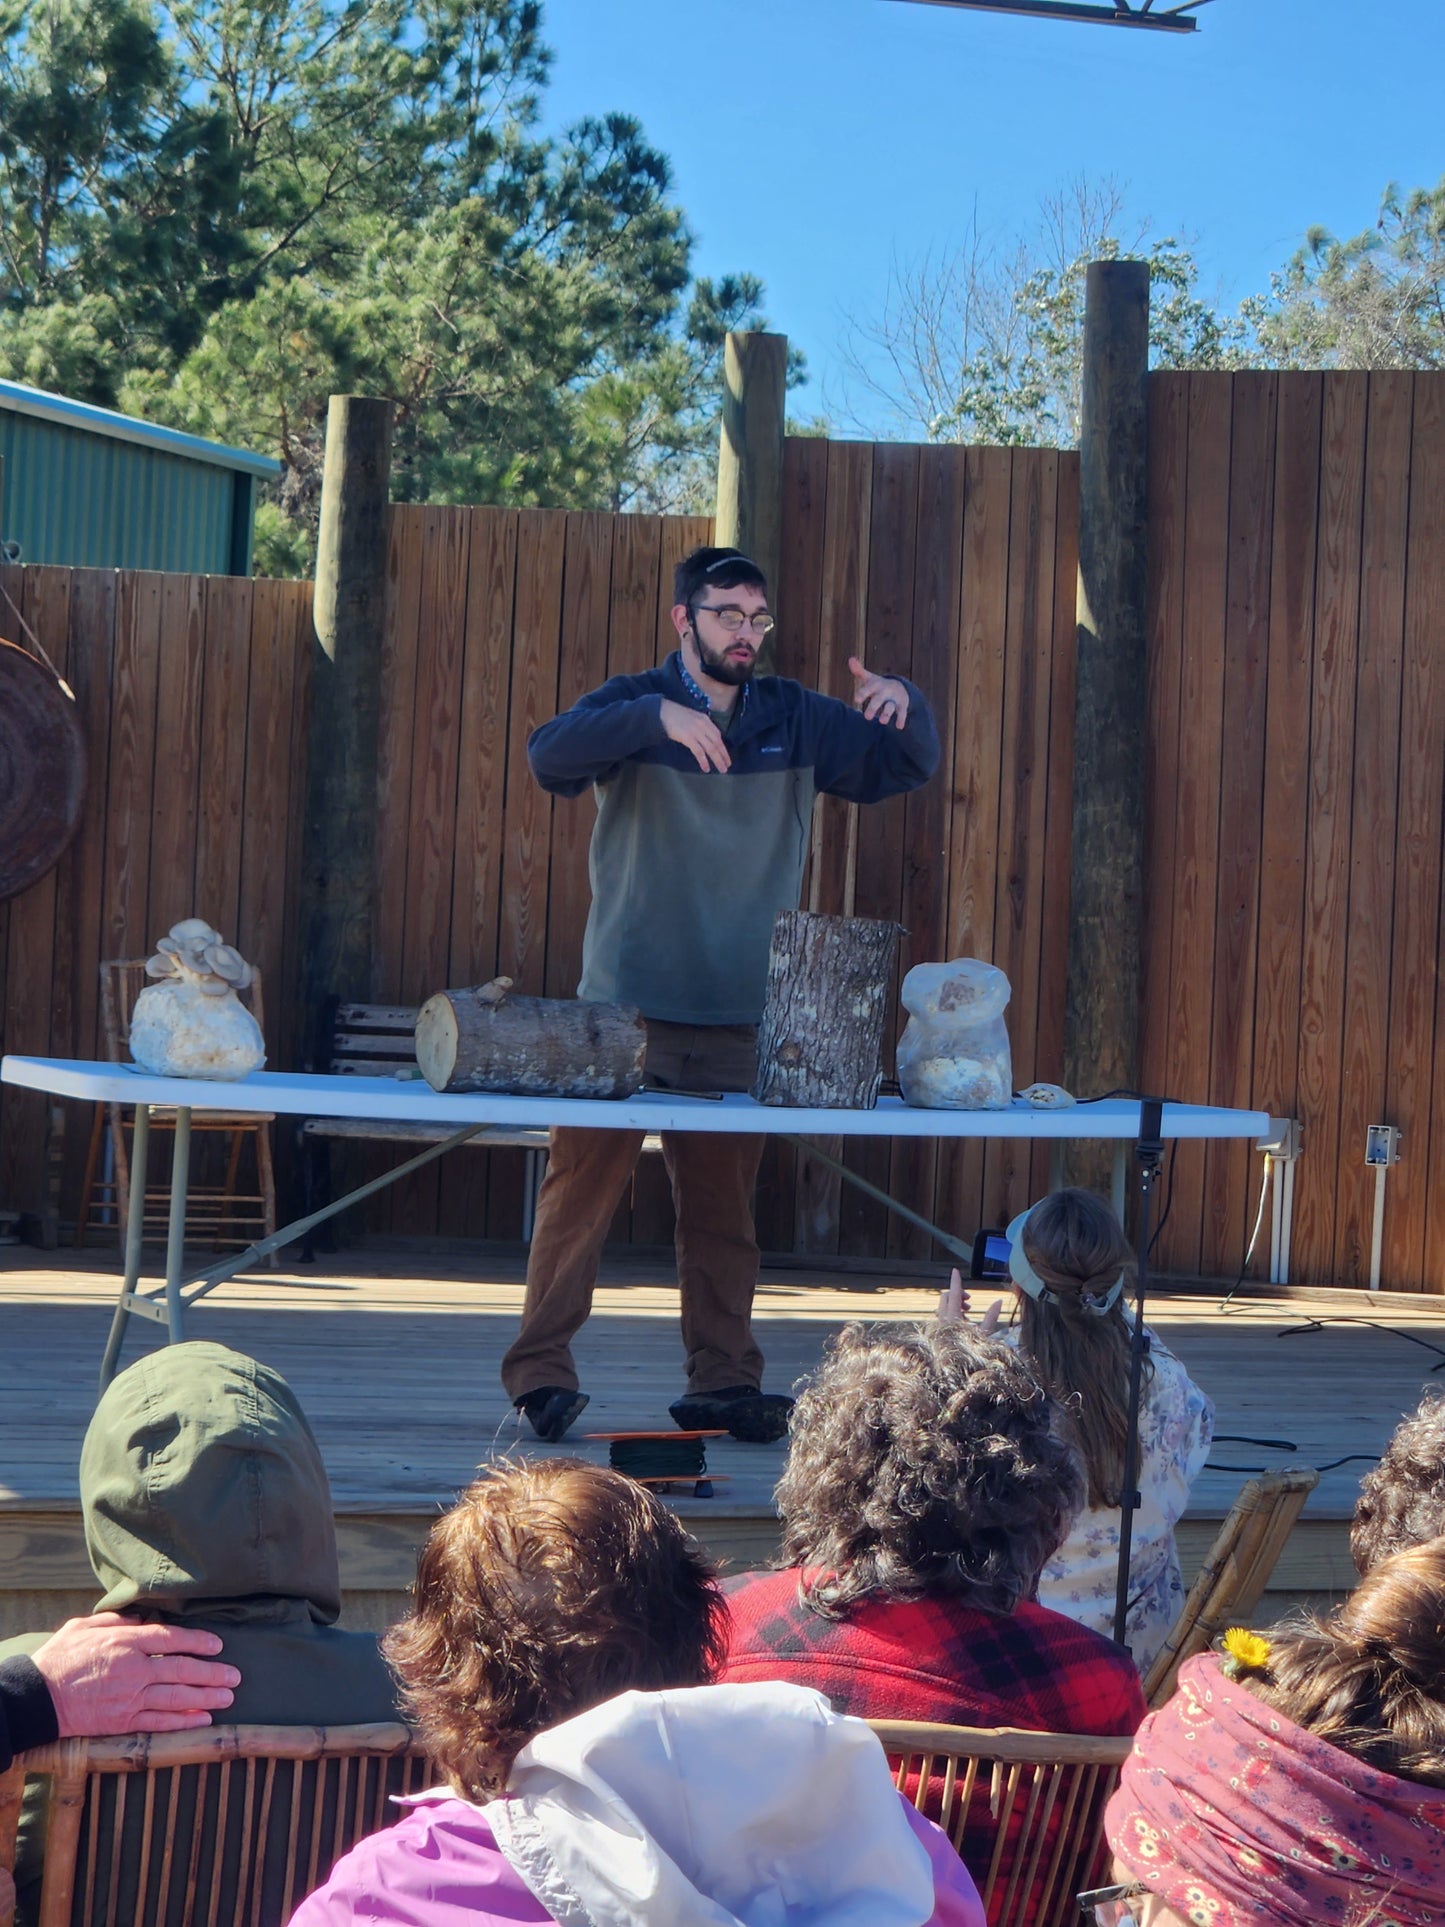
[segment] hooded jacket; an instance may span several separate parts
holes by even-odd
[[[329,1484],[316,1441],[291,1387],[274,1369],[212,1341],[190,1341],[148,1354],[117,1376],[98,1403],[81,1449],[80,1484],[87,1549],[103,1594],[95,1608],[202,1625],[222,1637],[225,1658],[243,1674],[226,1719],[234,1723],[339,1724],[396,1718],[396,1693],[373,1634],[340,1630],[340,1580]]]
[[[167,1347],[137,1361],[111,1382],[92,1416],[81,1451],[80,1484],[87,1549],[103,1594],[92,1610],[134,1613],[140,1619],[190,1622],[219,1634],[225,1658],[242,1672],[226,1722],[328,1726],[396,1719],[396,1691],[373,1634],[339,1629],[339,1570],[328,1480],[314,1436],[290,1387],[277,1371],[217,1343],[195,1340]],[[43,1806],[30,1781],[17,1851],[18,1920],[23,1927],[38,1903]],[[36,1650],[50,1635],[38,1632],[0,1644],[0,1660]]]
[[[504,1796],[480,1807],[445,1791],[419,1795],[401,1823],[360,1843],[292,1917],[291,1927],[501,1927],[501,1923],[555,1923],[557,1927],[953,1927],[983,1927],[984,1913],[971,1877],[940,1830],[914,1812],[894,1789],[883,1750],[865,1723],[834,1714],[820,1694],[778,1683],[626,1693],[540,1734],[516,1757]]]

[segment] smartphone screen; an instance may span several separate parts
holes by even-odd
[[[1009,1267],[1010,1242],[1002,1230],[984,1229],[977,1234],[973,1247],[970,1269],[970,1280],[1006,1279],[1010,1276]]]

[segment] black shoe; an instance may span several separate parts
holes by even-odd
[[[515,1408],[526,1417],[538,1439],[550,1443],[560,1442],[589,1401],[588,1395],[574,1389],[543,1386],[524,1394],[514,1400]]]
[[[686,1393],[669,1407],[670,1416],[681,1430],[726,1430],[735,1440],[752,1443],[773,1443],[786,1435],[794,1402],[789,1396],[764,1393],[753,1386],[739,1386],[703,1393]]]

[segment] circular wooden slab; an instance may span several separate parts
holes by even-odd
[[[16,895],[45,875],[58,861],[78,829],[86,786],[86,745],[75,702],[46,665],[12,642],[0,639],[0,900]]]

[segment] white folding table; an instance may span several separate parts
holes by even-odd
[[[470,1139],[495,1131],[569,1126],[662,1132],[767,1133],[795,1139],[836,1136],[1115,1141],[1121,1153],[1141,1139],[1141,1101],[1114,1097],[1060,1110],[1040,1110],[1017,1098],[1005,1111],[923,1110],[885,1096],[871,1111],[767,1107],[742,1094],[714,1098],[645,1091],[621,1101],[439,1094],[422,1080],[260,1071],[234,1083],[161,1077],[113,1063],[9,1055],[0,1060],[0,1081],[64,1097],[135,1107],[135,1128],[123,1280],[101,1374],[102,1388],[113,1374],[129,1315],[147,1317],[165,1326],[171,1343],[184,1337],[187,1306],[321,1222]],[[454,1126],[453,1133],[356,1190],[206,1269],[186,1275],[183,1262],[191,1109],[215,1107],[221,1096],[228,1111],[323,1117],[350,1117]],[[176,1115],[164,1283],[141,1292],[139,1286],[150,1111],[173,1108]],[[1264,1112],[1164,1103],[1160,1128],[1163,1139],[1246,1139],[1266,1149],[1280,1142],[1286,1125]]]

